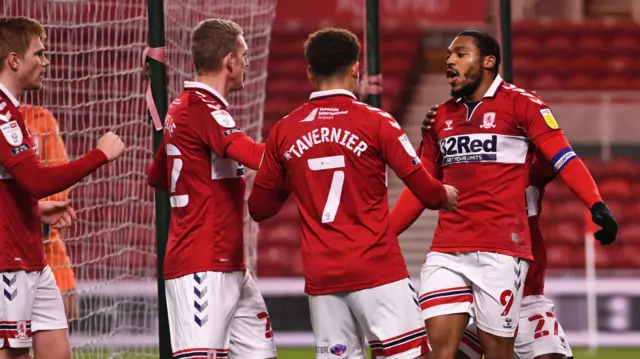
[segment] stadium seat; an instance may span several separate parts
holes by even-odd
[[[565,244],[556,243],[552,240],[546,240],[547,258],[549,268],[558,269],[568,269],[576,267],[575,263],[579,263],[579,261],[576,257],[575,250],[573,246]]]
[[[594,35],[588,35],[584,36],[580,36],[576,44],[576,49],[581,52],[588,53],[598,53],[607,50],[608,48],[604,38],[600,36]]]
[[[547,73],[540,76],[534,76],[534,77],[530,84],[531,88],[536,91],[539,90],[556,90],[562,88],[563,83],[562,78],[556,75]]]
[[[540,41],[532,37],[525,36],[521,37],[517,37],[517,41],[513,41],[513,54],[517,56],[525,56],[529,55],[533,53],[537,53],[541,50],[541,46]]]
[[[598,73],[604,70],[606,64],[602,58],[595,55],[585,55],[572,59],[568,64],[572,69],[570,70],[577,72],[581,72],[589,74]]]
[[[574,51],[573,47],[574,45],[572,41],[568,36],[560,35],[555,35],[557,36],[552,36],[545,41],[543,47],[547,52],[547,53],[551,53],[555,52],[560,55],[568,55]]]

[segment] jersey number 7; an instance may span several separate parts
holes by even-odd
[[[322,214],[321,223],[330,223],[334,221],[340,203],[345,177],[344,171],[340,170],[335,170],[333,174],[331,185]],[[338,155],[336,156],[332,156],[308,159],[308,167],[313,171],[331,170],[345,167],[344,155]]]

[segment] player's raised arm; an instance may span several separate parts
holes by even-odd
[[[20,186],[28,192],[32,197],[41,198],[55,194],[70,187],[103,165],[118,158],[124,151],[124,144],[117,135],[109,132],[98,141],[98,147],[77,160],[59,166],[47,167],[42,165],[31,148],[32,155],[27,155],[19,162],[8,161],[4,160],[2,164]],[[10,158],[19,146],[12,148],[4,137],[0,142],[0,150],[9,154],[1,157],[5,159]]]
[[[286,201],[290,193],[285,184],[285,179],[286,175],[283,167],[280,161],[275,144],[275,138],[278,126],[276,125],[272,130],[267,143],[254,183],[248,202],[248,208],[250,216],[257,222],[263,221],[276,215],[280,210]]]
[[[380,120],[379,137],[379,144],[382,155],[385,160],[407,186],[426,208],[433,209],[438,209],[451,205],[448,200],[447,195],[447,191],[443,184],[432,176],[423,166],[408,138],[394,119],[390,116]]]
[[[523,125],[527,135],[546,159],[551,162],[559,176],[563,180],[576,196],[578,196],[591,211],[593,222],[603,227],[595,235],[596,239],[605,245],[612,243],[616,238],[618,230],[618,225],[608,208],[604,203],[594,179],[580,158],[576,155],[567,139],[558,125],[550,109],[538,98],[524,91],[515,102],[516,110],[524,121]]]

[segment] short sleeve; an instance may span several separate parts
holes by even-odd
[[[9,122],[0,121],[0,163],[5,170],[9,170],[22,161],[32,156],[36,156],[33,144],[34,144],[27,130],[21,115],[18,114],[13,116],[13,117],[18,119],[7,121]]]
[[[418,156],[413,146],[410,142],[406,134],[394,118],[390,116],[386,117],[378,114],[374,114],[378,117],[379,124],[378,133],[378,145],[381,154],[386,163],[392,168],[399,178],[405,178],[415,171],[421,168]]]
[[[226,148],[231,142],[241,137],[247,136],[237,125],[232,116],[225,109],[217,109],[212,105],[207,104],[199,100],[194,100],[189,104],[188,115],[189,121],[196,124],[194,127],[196,131],[195,135],[203,142],[211,148],[214,152],[220,156],[224,156]]]
[[[540,98],[533,94],[520,90],[521,92],[516,96],[515,105],[516,120],[526,133],[526,135],[537,147],[548,139],[563,134],[551,110]]]
[[[267,139],[264,152],[254,181],[254,185],[271,190],[280,190],[285,189],[286,174],[284,166],[282,162],[282,158],[278,151],[277,140],[277,134],[279,126],[279,122],[272,129]]]

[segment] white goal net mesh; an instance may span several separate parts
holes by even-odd
[[[58,121],[60,137],[69,159],[74,159],[94,148],[99,137],[108,130],[116,132],[126,142],[127,150],[122,158],[86,178],[68,193],[80,219],[74,228],[60,233],[50,232],[44,240],[48,262],[56,274],[61,289],[72,291],[75,274],[79,313],[71,322],[71,340],[75,358],[158,357],[155,220],[152,190],[146,186],[146,168],[152,157],[152,129],[147,118],[144,94],[147,83],[140,71],[142,50],[148,45],[147,2],[111,0],[3,0],[0,4],[4,16],[29,16],[42,22],[48,32],[47,51],[51,64],[43,90],[27,95],[22,106],[30,128],[38,142],[38,153],[47,164],[60,164],[64,159],[64,151],[55,148],[58,140],[55,124],[45,109]],[[214,17],[230,18],[243,26],[250,51],[251,63],[244,90],[230,97],[234,119],[255,139],[259,141],[265,92],[268,44],[276,0],[164,0],[165,13],[169,87],[169,101],[182,89],[182,81],[193,78],[189,47],[190,29],[203,19]],[[257,229],[247,217],[246,225],[247,257],[249,266],[255,269]],[[67,259],[62,251],[66,247]]]

